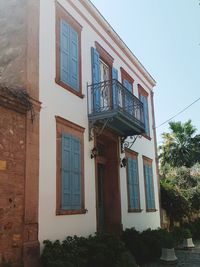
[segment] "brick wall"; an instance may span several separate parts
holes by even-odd
[[[23,241],[24,207],[25,160],[26,142],[25,138],[26,128],[26,116],[24,115],[0,106],[0,182],[0,262],[4,256],[7,261],[10,260],[17,262],[21,261]]]
[[[39,248],[38,235],[38,201],[39,167],[39,113],[40,109],[39,96],[39,18],[39,6],[40,0],[0,0],[0,88],[2,85],[11,88],[16,88],[25,89],[28,93],[31,99],[35,113],[35,117],[33,121],[31,120],[30,111],[25,114],[17,113],[11,108],[6,108],[2,106],[0,100],[0,170],[0,201],[0,261],[3,255],[7,258],[13,261],[23,261],[25,267],[38,267]]]

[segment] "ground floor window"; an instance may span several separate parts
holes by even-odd
[[[127,177],[128,205],[128,210],[129,212],[140,211],[140,196],[139,183],[138,164],[138,155],[136,152],[130,151],[126,151],[127,163]]]
[[[57,137],[57,214],[59,215],[83,213],[85,212],[84,205],[84,144],[83,140],[84,134],[84,128],[81,127],[60,117],[56,117]]]
[[[144,176],[145,187],[146,205],[146,210],[149,211],[155,211],[155,199],[154,192],[153,177],[152,160],[148,158],[144,157],[143,156],[143,160]]]

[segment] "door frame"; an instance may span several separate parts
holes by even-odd
[[[120,176],[120,159],[119,138],[115,134],[108,130],[104,130],[104,132],[100,135],[102,136],[95,136],[94,141],[94,147],[97,147],[98,143],[102,144],[106,144],[102,141],[105,140],[108,142],[112,142],[114,144],[117,151],[116,160],[118,164],[117,164],[116,168],[116,172],[113,172],[116,174],[114,178],[117,179],[116,184],[117,182],[118,192],[118,201],[117,205],[119,209],[119,223],[118,221],[120,232],[122,229],[122,221],[121,202],[121,195]],[[107,158],[103,156],[96,156],[95,159],[95,183],[96,203],[96,226],[97,232],[99,231],[99,227],[98,222],[99,222],[98,213],[99,215],[98,208],[98,164],[106,165],[108,158]]]

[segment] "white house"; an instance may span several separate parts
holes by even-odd
[[[153,88],[156,83],[152,77],[89,0],[41,0],[40,4],[39,69],[39,99],[42,104],[40,115],[40,148],[39,193],[39,241],[48,240],[63,239],[68,235],[87,235],[103,230],[115,233],[127,228],[134,227],[139,230],[143,230],[147,228],[156,228],[160,226],[159,196],[159,186],[156,159],[156,143],[153,101]]]
[[[153,89],[155,82],[151,76],[89,0],[17,0],[13,1],[1,1],[0,8],[0,138],[0,264],[5,261],[20,264],[26,267],[39,267],[40,248],[44,239],[63,239],[69,235],[81,235],[86,236],[97,231],[106,231],[119,234],[123,229],[134,227],[140,231],[150,227],[155,228],[160,227],[159,184],[157,169],[156,142],[153,101]]]

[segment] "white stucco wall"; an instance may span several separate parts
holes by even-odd
[[[134,91],[136,96],[138,96],[137,86],[138,82],[143,88],[149,92],[151,85],[145,78],[123,53],[119,48],[85,8],[81,4],[78,0],[73,1],[77,7],[92,24],[95,29],[90,26],[84,17],[83,17],[73,8],[68,0],[60,0],[58,1],[83,27],[81,35],[82,48],[82,91],[85,96],[84,100],[80,98],[61,87],[55,83],[56,69],[55,26],[55,0],[42,0],[40,14],[40,99],[42,106],[40,117],[40,174],[39,197],[39,237],[40,241],[47,239],[62,239],[68,235],[87,235],[96,232],[96,211],[95,178],[94,161],[90,157],[90,152],[93,147],[93,141],[89,142],[88,137],[87,96],[87,82],[91,84],[91,47],[95,45],[95,41],[99,42],[114,59],[114,67],[118,69],[119,73],[119,79],[121,82],[120,67],[122,67],[134,78]],[[85,128],[84,140],[85,174],[85,207],[89,212],[82,215],[74,215],[56,216],[56,127],[55,116],[60,116]],[[154,142],[152,126],[152,117],[151,102],[149,97],[151,137],[151,141],[144,138],[137,140],[132,149],[139,153],[139,170],[141,205],[142,213],[127,213],[127,193],[126,172],[125,168],[120,168],[120,175],[122,218],[123,228],[134,227],[140,230],[150,227],[155,228],[159,226],[160,221],[159,212],[146,213],[144,187],[143,168],[142,155],[146,156],[153,159],[154,185],[156,204],[156,208],[159,208],[158,201],[155,159]],[[129,69],[127,65],[117,56],[116,52],[120,53],[134,72]],[[97,32],[100,32],[113,47],[113,50]],[[123,158],[123,153],[120,158]]]

